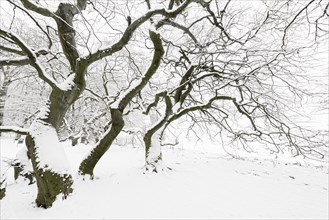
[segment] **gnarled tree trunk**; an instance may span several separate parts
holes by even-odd
[[[112,123],[110,130],[106,132],[106,133],[102,139],[96,144],[96,146],[86,159],[82,161],[82,162],[79,169],[82,174],[87,175],[93,176],[93,171],[96,165],[99,160],[105,153],[110,147],[115,139],[119,134],[123,128],[124,126],[124,122],[122,114],[122,111],[118,109],[111,109],[111,113]]]
[[[161,136],[165,128],[165,125],[169,116],[172,114],[172,103],[170,97],[166,94],[168,93],[164,92],[157,95],[156,101],[155,105],[156,105],[158,101],[160,96],[163,96],[165,100],[166,105],[165,114],[159,120],[155,121],[153,115],[151,115],[151,119],[152,127],[148,130],[144,136],[143,140],[145,145],[145,168],[147,171],[158,172],[161,170],[165,170],[168,169],[163,163],[162,159],[161,142]],[[150,109],[150,106],[147,111],[147,114]]]
[[[149,34],[155,49],[153,57],[152,62],[147,71],[140,81],[124,94],[121,99],[117,100],[111,107],[112,125],[111,127],[96,145],[94,149],[87,156],[80,165],[79,170],[81,174],[86,175],[90,175],[92,178],[94,174],[94,169],[97,163],[109,148],[115,139],[124,127],[123,112],[125,108],[129,103],[145,86],[151,78],[156,72],[160,64],[164,51],[161,38],[159,34],[150,30]]]
[[[51,86],[52,90],[46,105],[31,125],[26,138],[26,143],[36,179],[38,188],[38,193],[36,201],[37,205],[46,208],[51,207],[58,194],[63,193],[64,198],[73,191],[72,187],[73,181],[66,156],[58,137],[58,131],[61,124],[68,109],[78,98],[85,88],[85,75],[89,64],[82,58],[79,59],[75,37],[75,31],[73,25],[73,17],[86,7],[86,0],[78,0],[76,5],[68,3],[60,3],[56,12],[52,12],[47,9],[33,3],[28,0],[20,0],[26,9],[33,11],[43,16],[53,18],[57,24],[58,33],[63,51],[70,65],[70,71],[72,74],[61,84],[56,83],[52,78],[48,76],[40,62],[36,53],[16,34],[0,29],[0,35],[13,41],[21,49],[23,54],[27,56],[27,59],[22,61],[21,65],[29,64],[34,67],[38,74],[39,78],[43,80]]]
[[[162,123],[162,121],[161,121],[148,131],[144,136],[143,141],[144,139],[145,149],[145,167],[146,171],[158,172],[158,171],[166,169],[165,168],[162,160],[161,139],[161,134],[163,130],[162,127],[165,122],[165,118]]]
[[[73,181],[67,159],[64,150],[61,145],[58,138],[58,130],[66,112],[70,106],[79,96],[84,89],[84,85],[76,85],[71,89],[66,91],[58,89],[53,89],[48,102],[44,110],[31,125],[29,134],[26,138],[26,143],[28,150],[28,154],[30,155],[35,176],[38,188],[38,193],[36,201],[37,205],[46,208],[51,207],[58,194],[62,193],[64,199],[73,191],[72,187]]]
[[[152,120],[152,114],[151,117],[151,122],[153,125],[146,133],[143,138],[145,146],[145,167],[147,171],[157,172],[161,170],[165,170],[169,167],[165,167],[162,160],[161,141],[161,137],[167,125],[172,121],[181,116],[178,115],[173,117],[173,103],[179,107],[184,101],[187,96],[190,92],[192,88],[188,82],[194,71],[197,65],[191,65],[189,69],[185,73],[182,78],[176,91],[172,101],[166,92],[161,92],[156,95],[153,103],[149,105],[145,113],[148,114],[153,106],[155,106],[158,104],[160,97],[164,98],[166,106],[165,112],[163,116],[160,120],[156,121]]]

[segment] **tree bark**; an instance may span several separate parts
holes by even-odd
[[[40,152],[46,143],[40,143],[38,140],[40,132],[44,132],[39,128],[55,129],[55,137],[49,137],[49,143],[52,144],[52,142],[58,141],[57,133],[60,126],[68,109],[79,96],[84,89],[84,85],[75,85],[71,90],[65,91],[54,88],[51,93],[45,111],[38,116],[31,126],[31,132],[26,138],[26,144],[28,149],[28,153],[31,159],[33,168],[37,183],[38,189],[38,193],[36,201],[37,206],[46,208],[51,207],[58,194],[62,193],[64,199],[73,191],[72,187],[73,181],[71,174],[67,173],[62,173],[50,167],[39,165],[44,161]],[[33,127],[38,127],[34,132]],[[62,148],[56,145],[55,148]],[[57,138],[57,140],[51,139],[52,138]],[[55,157],[59,155],[52,155]]]
[[[172,114],[172,103],[170,97],[166,94],[168,93],[162,93],[161,96],[163,96],[165,100],[166,105],[165,114],[156,122],[152,122],[155,120],[152,120],[152,114],[151,117],[151,123],[153,123],[153,126],[148,130],[144,136],[143,140],[145,145],[145,160],[146,164],[145,167],[147,171],[158,172],[161,170],[164,170],[168,168],[163,165],[162,157],[161,144],[161,136],[165,128],[165,125],[169,116]],[[157,99],[155,105],[156,105],[159,99]]]
[[[72,186],[73,182],[71,174],[60,174],[53,170],[44,168],[45,167],[39,167],[38,164],[42,158],[38,158],[37,153],[37,148],[43,146],[36,146],[34,139],[30,134],[26,139],[26,144],[28,147],[29,151],[32,156],[31,159],[38,188],[38,192],[37,196],[36,201],[37,206],[45,208],[51,207],[56,198],[58,194],[63,193],[63,199],[65,198],[73,191]]]
[[[29,184],[29,185],[35,183],[35,179],[34,174],[32,167],[30,163],[30,159],[27,150],[27,149],[25,146],[21,148],[16,155],[16,159],[13,161],[11,165],[14,167],[14,179],[17,180],[19,176],[21,176],[30,181]]]
[[[163,130],[163,125],[167,119],[163,119],[163,121],[160,121],[154,128],[149,130],[144,136],[143,140],[145,145],[145,167],[146,171],[159,172],[159,171],[164,169],[163,164],[162,158],[161,141],[161,134]]]
[[[78,98],[85,88],[85,76],[87,71],[88,65],[83,58],[79,58],[75,37],[75,31],[73,25],[73,17],[81,12],[80,11],[86,8],[87,0],[77,0],[77,5],[66,3],[60,3],[56,12],[54,13],[43,7],[28,0],[20,0],[25,8],[44,16],[53,18],[57,24],[58,33],[63,52],[69,63],[74,79],[69,77],[62,85],[57,84],[55,80],[48,76],[38,59],[37,53],[32,50],[17,34],[0,29],[0,35],[5,38],[9,39],[17,45],[27,57],[29,63],[38,73],[39,78],[46,82],[52,89],[52,90],[45,107],[32,123],[28,132],[26,139],[28,154],[31,159],[33,170],[36,178],[38,189],[38,193],[36,201],[37,206],[46,208],[51,207],[58,194],[63,193],[63,199],[72,192],[73,179],[69,171],[69,166],[67,160],[62,157],[66,157],[58,138],[58,131],[61,124],[68,109]],[[19,64],[26,65],[25,61]]]
[[[93,172],[95,167],[97,163],[110,147],[115,139],[119,134],[123,128],[124,126],[124,122],[122,114],[122,111],[118,109],[111,109],[111,111],[112,125],[110,129],[104,136],[96,145],[96,146],[92,151],[87,158],[83,160],[79,168],[81,174],[85,175],[89,175],[93,178]]]
[[[0,182],[0,200],[5,197],[6,194],[5,181],[4,179],[3,182]]]
[[[164,98],[166,106],[165,113],[162,119],[156,122],[151,121],[153,125],[146,133],[143,138],[145,147],[145,167],[147,171],[157,172],[161,169],[163,170],[167,168],[163,164],[162,158],[161,143],[161,136],[165,129],[168,124],[169,117],[171,117],[173,113],[173,104],[182,104],[187,96],[191,90],[191,86],[187,83],[192,75],[197,65],[191,65],[187,71],[186,71],[181,80],[173,98],[173,103],[166,92],[162,92],[157,94],[153,103],[149,105],[145,113],[146,114],[150,113],[151,108],[157,105],[161,96]]]

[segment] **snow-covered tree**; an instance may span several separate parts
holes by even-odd
[[[301,101],[305,95],[313,95],[304,87],[312,82],[312,75],[308,79],[302,64],[309,60],[310,54],[328,35],[328,27],[324,24],[328,19],[328,4],[320,0],[259,2],[252,5],[244,1],[193,0],[141,1],[103,1],[83,0],[56,2],[58,1],[8,0],[0,10],[15,9],[19,15],[2,20],[0,31],[2,56],[0,62],[1,66],[21,66],[28,65],[33,68],[40,80],[47,85],[49,92],[47,101],[43,104],[28,129],[9,126],[0,127],[0,131],[11,131],[26,135],[27,153],[31,160],[38,188],[37,205],[48,209],[60,193],[64,199],[72,192],[73,179],[68,162],[59,137],[62,129],[76,126],[76,131],[86,129],[100,117],[111,116],[105,125],[107,129],[81,163],[79,168],[80,174],[93,176],[95,166],[125,127],[125,118],[133,109],[150,115],[151,127],[143,133],[146,152],[146,168],[153,171],[159,171],[162,158],[160,141],[168,126],[175,121],[184,118],[194,124],[204,124],[238,140],[270,143],[279,151],[282,146],[291,148],[294,153],[318,157],[327,154],[327,149],[321,141],[309,138],[308,132],[294,122],[289,112],[296,100]],[[30,44],[15,26],[19,19],[30,19],[28,24],[43,36],[38,44]],[[86,108],[76,111],[79,107],[88,105],[90,95],[103,104],[92,116]],[[126,81],[118,84],[113,77],[108,77],[106,71],[119,66],[118,71]],[[106,65],[120,56],[126,57],[125,62]],[[103,85],[103,95],[95,89]],[[104,70],[99,70],[98,65],[105,65]]]
[[[137,13],[133,20],[129,19],[128,26],[126,21],[122,22],[123,17],[120,11],[116,12],[116,8],[105,7],[101,4],[90,2],[87,13],[83,14],[87,7],[87,0],[78,0],[75,4],[64,2],[58,4],[55,2],[50,4],[46,3],[44,5],[28,0],[23,0],[16,2],[9,0],[9,4],[19,9],[23,17],[30,19],[37,29],[43,33],[46,44],[48,48],[34,49],[13,31],[12,24],[15,20],[9,24],[2,24],[0,31],[0,35],[4,43],[21,51],[23,55],[13,59],[9,57],[0,61],[4,65],[29,65],[33,67],[41,80],[48,84],[51,90],[48,100],[42,108],[28,130],[21,129],[14,127],[4,127],[1,131],[12,131],[27,134],[26,141],[28,152],[32,162],[38,188],[37,205],[47,208],[51,206],[58,194],[62,193],[64,198],[72,192],[73,179],[69,171],[69,166],[63,149],[59,141],[58,132],[63,121],[65,115],[70,107],[79,97],[86,88],[86,76],[89,66],[98,61],[114,54],[125,47],[139,27],[154,16],[159,16],[167,18],[175,18],[185,10],[191,3],[196,1],[188,0],[174,8],[172,3],[169,10],[162,8],[150,10],[144,10],[143,14]],[[150,78],[155,72],[160,62],[163,53],[162,44],[159,33],[149,30],[149,37],[153,43],[155,48],[154,58],[149,69],[145,75],[145,79],[136,85],[126,96],[119,99],[111,107],[112,123],[111,127],[112,131],[98,143],[95,149],[101,149],[102,154],[108,149],[109,145],[121,130],[123,126],[122,113],[130,101],[147,83]],[[103,20],[103,25],[108,26],[105,29],[108,34],[114,33],[113,39],[103,47],[104,35],[102,40],[98,37],[88,21],[93,16],[101,16]],[[91,174],[99,156],[96,150],[96,161],[92,155],[84,161],[81,169],[83,174]],[[60,74],[64,79],[58,80],[55,72],[50,64],[54,59],[64,63],[66,67]],[[109,22],[114,11],[119,27],[113,27]],[[93,38],[89,36],[96,34]],[[114,5],[118,3],[110,2]]]

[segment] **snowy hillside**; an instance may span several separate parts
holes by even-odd
[[[5,159],[13,158],[18,148],[16,143],[9,139],[1,141],[1,173],[8,175],[6,196],[1,202],[1,219],[111,219],[126,218],[153,219],[157,218],[174,219],[180,218],[197,219],[286,219],[328,219],[328,168],[323,166],[294,163],[286,163],[282,161],[245,159],[241,160],[233,159],[218,153],[205,153],[200,151],[164,148],[164,161],[173,170],[163,173],[143,173],[144,153],[141,148],[113,146],[96,167],[94,180],[83,180],[77,173],[79,163],[90,147],[83,145],[75,147],[66,147],[66,151],[76,178],[73,193],[67,200],[57,199],[52,208],[46,210],[35,206],[36,184],[28,185],[28,181],[19,180],[14,183],[12,169],[7,169]]]

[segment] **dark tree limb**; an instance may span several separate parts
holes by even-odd
[[[11,53],[14,53],[18,55],[24,55],[26,54],[22,51],[18,49],[14,48],[1,45],[0,46],[0,50]]]
[[[16,57],[18,58],[0,59],[0,67],[3,66],[18,66],[27,65],[31,63],[29,58],[27,57]],[[22,55],[26,55],[24,52],[13,48],[2,46],[0,46],[0,50],[17,54]],[[37,51],[35,51],[35,55],[38,57],[41,55],[47,55],[49,52],[43,49]]]
[[[41,6],[34,3],[29,0],[20,0],[23,5],[25,8],[35,12],[41,15],[48,17],[54,17],[54,13],[45,8],[41,7]]]
[[[185,33],[193,40],[195,44],[199,45],[199,43],[195,36],[192,33],[189,29],[189,28],[186,27],[182,25],[168,19],[164,19],[160,21],[156,24],[156,27],[157,29],[165,25],[170,25],[168,26],[176,27],[176,28],[181,30]]]
[[[143,16],[139,18],[134,21],[127,27],[119,41],[114,44],[110,47],[105,49],[98,50],[98,51],[92,54],[91,54],[84,58],[86,61],[88,65],[89,65],[94,62],[103,58],[111,55],[118,51],[119,51],[128,43],[134,32],[134,31],[154,15],[161,15],[168,18],[174,18],[183,11],[185,10],[185,8],[194,0],[185,0],[181,5],[174,10],[168,11],[164,9],[157,9],[149,11]]]
[[[18,134],[24,135],[28,135],[29,134],[29,130],[28,129],[20,128],[22,127],[12,126],[0,126],[0,132],[12,132]]]
[[[79,172],[84,175],[88,175],[93,176],[94,169],[96,165],[101,158],[110,147],[115,139],[117,137],[124,127],[123,112],[125,108],[132,99],[143,89],[150,79],[156,72],[161,63],[161,59],[164,53],[162,42],[159,34],[150,30],[149,32],[151,40],[154,46],[154,55],[151,63],[147,71],[138,84],[133,87],[122,96],[122,98],[113,103],[110,110],[112,119],[111,128],[107,130],[104,135],[94,148],[89,154],[81,163],[79,168]]]
[[[155,97],[154,101],[150,104],[149,104],[147,108],[143,113],[144,114],[146,114],[147,115],[151,109],[152,107],[156,107],[161,97],[166,97],[167,95],[167,91],[162,91],[164,92],[157,93],[155,96]]]
[[[314,0],[310,0],[312,1],[309,1],[307,5],[300,10],[294,17],[290,23],[288,24],[284,30],[284,33],[282,39],[282,44],[281,48],[283,49],[286,44],[285,39],[288,31],[290,27],[300,15],[303,11],[304,11],[314,2],[316,1]]]

